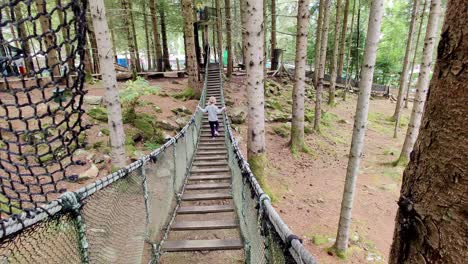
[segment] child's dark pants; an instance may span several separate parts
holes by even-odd
[[[219,122],[217,121],[209,121],[209,124],[211,129],[211,133],[212,137],[215,137],[215,132],[217,132],[219,127]]]

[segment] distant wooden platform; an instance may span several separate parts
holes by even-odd
[[[147,72],[142,72],[136,73],[140,76],[151,78],[182,78],[185,76],[186,72],[184,71],[174,71],[160,72],[156,72],[151,71]]]

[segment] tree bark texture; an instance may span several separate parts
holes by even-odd
[[[431,69],[432,69],[433,51],[436,45],[438,21],[441,14],[441,0],[432,0],[431,3],[430,10],[424,43],[421,67],[416,87],[416,91],[411,116],[402,150],[399,159],[403,161],[409,159],[411,151],[412,151],[419,132],[420,127],[423,114],[424,107],[429,86]]]
[[[221,67],[222,70],[223,68],[223,59],[222,32],[222,15],[220,3],[220,0],[215,0],[216,5],[217,19],[217,27],[216,25],[217,33],[217,37],[218,53],[219,63]]]
[[[368,116],[370,98],[376,59],[378,42],[379,42],[382,18],[384,11],[384,0],[372,0],[370,8],[367,36],[363,64],[361,71],[361,79],[359,85],[360,92],[359,92],[354,124],[351,146],[348,163],[344,190],[341,207],[340,217],[335,247],[339,254],[346,253],[348,248],[349,234],[351,222],[351,212],[353,204],[354,195],[357,178],[359,171],[360,162],[363,154],[364,142]]]
[[[278,62],[277,62],[275,57],[274,56],[275,52],[274,51],[276,48],[276,0],[271,0],[271,31],[270,52],[271,62],[270,60],[271,66],[271,70],[276,70],[278,65]]]
[[[255,0],[244,0],[245,4],[245,25],[246,44],[245,49],[247,62],[246,66],[247,74],[247,82],[248,104],[249,109],[248,118],[248,160],[252,170],[261,183],[264,178],[265,154],[265,140],[264,85],[264,73],[263,69],[264,59],[263,1]]]
[[[129,11],[130,22],[131,28],[131,32],[133,36],[133,38],[132,36],[134,42],[135,52],[136,62],[137,60],[136,68],[137,72],[141,72],[141,64],[138,42],[136,34],[136,30],[135,21],[133,13],[133,8],[132,1],[128,0],[127,0]]]
[[[435,68],[429,91],[420,133],[409,163],[404,172],[402,185],[395,224],[394,238],[391,250],[389,263],[394,264],[418,263],[463,264],[468,258],[468,224],[467,219],[468,197],[468,129],[467,87],[468,77],[468,9],[463,1],[448,1],[447,10],[438,49]],[[429,17],[430,25],[434,16],[440,17],[440,0],[433,0]]]
[[[148,26],[148,16],[146,13],[147,7],[147,3],[143,1],[142,10],[144,22],[145,35],[146,49],[147,62],[148,62],[147,68],[148,72],[152,67],[151,62],[152,64],[151,51],[151,44],[149,31]]]
[[[106,89],[105,92],[105,99],[108,115],[108,123],[110,134],[111,151],[112,163],[114,167],[121,168],[126,165],[126,157],[124,144],[125,142],[125,136],[123,126],[121,110],[119,99],[116,75],[114,65],[114,61],[112,49],[112,43],[110,37],[109,30],[106,18],[105,8],[103,0],[93,0],[89,2],[90,6],[93,23],[96,35],[96,40],[98,44],[99,61],[101,66],[102,78]]]
[[[339,56],[338,65],[338,70],[337,72],[339,77],[341,77],[343,72],[344,67],[344,63],[346,46],[346,35],[348,27],[348,23],[349,11],[350,0],[346,0],[345,2],[345,6],[344,11],[342,29],[341,33],[340,46]]]
[[[138,70],[137,68],[138,62],[136,57],[135,42],[133,39],[132,28],[130,16],[130,12],[131,12],[128,4],[128,0],[121,0],[121,4],[123,11],[123,13],[125,29],[127,37],[127,44],[129,49],[131,64],[131,68],[133,75],[133,79],[136,79]]]
[[[90,45],[90,50],[92,55],[93,67],[93,73],[97,73],[96,74],[100,72],[99,59],[98,53],[97,50],[98,49],[96,39],[94,27],[91,22],[88,27],[88,33]]]
[[[324,11],[324,5],[326,0],[319,0],[319,13],[317,21],[316,36],[315,49],[314,70],[314,85],[317,89],[318,83],[318,76],[320,60],[321,43],[322,43],[321,39],[322,35],[323,15]]]
[[[336,11],[335,32],[334,47],[333,51],[332,64],[331,78],[329,90],[329,97],[328,104],[330,105],[334,105],[335,103],[335,91],[337,75],[338,59],[339,45],[340,47],[339,39],[340,35],[338,34],[340,27],[340,23],[341,5],[341,0],[337,0],[336,3]]]
[[[319,131],[320,129],[321,112],[322,96],[324,76],[325,72],[326,54],[328,42],[329,15],[330,8],[330,4],[331,0],[323,0],[324,5],[323,10],[323,22],[321,28],[322,28],[320,50],[320,55],[318,71],[318,78],[316,88],[315,112],[314,123],[314,130]]]
[[[163,58],[163,65],[164,71],[172,71],[171,66],[169,58],[169,51],[167,38],[166,21],[165,11],[163,6],[160,6],[159,9],[160,17],[162,42]]]
[[[186,47],[185,53],[187,58],[186,63],[186,67],[188,75],[188,87],[193,88],[198,96],[201,94],[201,88],[198,82],[198,67],[195,48],[194,30],[193,21],[193,6],[191,0],[182,0],[182,11],[184,22],[184,30],[186,43],[185,47]]]
[[[156,69],[159,73],[163,71],[163,58],[161,44],[160,36],[158,28],[158,24],[155,0],[149,0],[151,19],[152,19],[153,37],[153,42],[155,47],[156,65]],[[193,15],[191,12],[190,17],[190,21],[193,21]],[[193,26],[191,26],[191,29],[193,29]],[[185,18],[184,16],[184,20],[185,22]],[[192,35],[193,37],[193,33],[192,31]]]
[[[64,40],[66,40],[70,39],[70,35],[68,33],[67,27],[65,23],[69,24],[69,22],[65,21],[63,11],[62,11],[58,9],[57,13],[59,20],[60,25],[64,25],[61,30],[62,35]],[[65,48],[67,59],[67,64],[69,68],[69,70],[73,70],[75,69],[74,60],[75,62],[74,54],[72,54],[72,50],[71,46],[68,42],[66,43],[65,44]],[[57,0],[55,2],[57,6],[59,6],[61,1]]]
[[[56,39],[56,34],[50,33],[52,25],[51,18],[47,14],[46,2],[43,0],[36,0],[36,7],[39,14],[39,22],[42,30],[41,39],[45,45],[45,49],[48,50],[46,58],[46,64],[50,72],[51,76],[56,76],[54,77],[60,76],[60,58],[58,58],[57,47],[55,47]]]
[[[404,95],[406,92],[406,88],[408,77],[408,71],[410,60],[411,53],[413,49],[414,32],[418,17],[417,14],[419,4],[419,0],[413,0],[413,5],[412,10],[411,21],[409,27],[408,37],[407,41],[405,54],[403,62],[402,72],[400,78],[398,94],[395,110],[393,117],[396,121],[395,124],[394,137],[396,138],[397,136],[399,124],[400,119],[401,111],[403,104]]]
[[[225,4],[226,32],[226,43],[228,56],[227,59],[227,77],[230,78],[232,74],[233,70],[233,60],[232,43],[232,39],[231,18],[231,1],[229,0],[225,0]]]
[[[23,40],[20,44],[21,45],[21,49],[26,53],[25,62],[25,66],[29,75],[31,76],[34,75],[34,64],[33,59],[30,54],[32,54],[32,50],[31,47],[30,42],[26,40],[28,36],[27,31],[25,25],[25,23],[20,23],[17,27],[18,34],[19,38]],[[23,19],[23,13],[22,15],[21,5],[16,5],[14,9],[15,15],[15,19],[18,21]]]
[[[343,100],[346,101],[346,96],[350,87],[351,76],[352,68],[351,60],[352,58],[351,54],[352,50],[352,39],[354,27],[354,19],[355,15],[356,1],[353,1],[353,6],[350,31],[348,42],[348,50],[346,68],[345,76],[346,80],[345,88],[343,94]]]
[[[305,77],[307,54],[307,42],[309,22],[310,13],[309,8],[310,0],[299,0],[298,5],[297,25],[296,46],[295,71],[294,76],[294,84],[292,98],[293,98],[292,113],[291,138],[291,149],[294,151],[301,151],[304,147],[304,108],[305,86]]]
[[[245,47],[247,46],[247,42],[246,37],[247,39],[246,30],[246,6],[246,0],[240,0],[240,9],[241,25],[242,45],[242,58],[244,66],[246,67],[247,63]]]

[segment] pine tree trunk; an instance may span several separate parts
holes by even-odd
[[[156,5],[155,0],[149,0],[150,10],[152,20],[153,36],[153,42],[155,47],[156,65],[156,71],[161,72],[163,71],[163,58],[160,37],[158,27],[156,8]],[[193,15],[191,12],[190,17],[191,17],[190,21],[193,21]],[[192,27],[193,29],[193,24]],[[193,32],[192,35],[193,37]]]
[[[413,59],[411,63],[410,70],[410,74],[408,78],[408,82],[406,92],[406,98],[404,108],[408,108],[409,97],[409,93],[412,81],[413,71],[414,73],[414,67],[418,53],[418,50],[421,33],[424,20],[425,12],[428,0],[424,0],[424,3],[421,12],[419,25],[418,32],[415,44],[415,48],[413,56]]]
[[[412,11],[411,20],[409,28],[408,37],[406,47],[405,55],[403,63],[402,72],[400,78],[398,96],[394,113],[393,118],[395,121],[394,138],[396,138],[398,133],[398,129],[400,121],[401,110],[403,105],[404,95],[406,91],[406,87],[408,78],[408,71],[410,60],[411,53],[413,50],[414,31],[418,16],[417,15],[418,8],[419,4],[419,0],[413,0],[413,4]]]
[[[467,198],[468,188],[468,131],[465,126],[468,122],[467,94],[468,71],[466,66],[468,45],[468,38],[462,28],[466,29],[468,15],[465,1],[448,1],[444,24],[439,44],[437,58],[421,128],[411,159],[403,174],[403,180],[395,223],[394,237],[389,260],[389,264],[430,263],[444,263],[463,264],[468,258],[468,235],[467,214],[468,202]],[[434,21],[440,15],[440,0],[433,0],[429,17],[429,28],[438,25]]]
[[[340,217],[336,241],[334,247],[339,255],[345,255],[348,248],[349,232],[351,221],[351,211],[353,204],[354,193],[361,159],[364,146],[364,141],[367,124],[369,105],[378,45],[380,34],[381,23],[384,10],[383,0],[372,0],[370,10],[366,44],[365,48],[363,65],[361,71],[361,79],[359,85],[360,92],[359,92],[356,110],[352,140],[347,169],[345,184],[341,207]]]
[[[30,76],[34,75],[34,64],[33,60],[31,56],[32,52],[31,46],[29,41],[21,41],[20,46],[21,44],[21,49],[25,52],[26,56],[24,59],[25,61],[25,65],[28,75]],[[25,25],[25,23],[20,23],[17,30],[18,32],[18,37],[23,40],[26,40],[28,36],[27,31]],[[14,7],[15,17],[15,21],[19,21],[23,19],[23,13],[22,15],[21,5],[17,5]]]
[[[345,2],[345,6],[344,11],[342,29],[341,34],[339,55],[338,66],[338,70],[337,72],[339,77],[341,77],[343,72],[344,66],[344,62],[345,56],[344,58],[345,53],[346,43],[346,35],[348,27],[348,21],[350,0],[346,0]]]
[[[159,9],[161,24],[162,45],[163,51],[163,58],[164,70],[167,71],[172,71],[169,58],[169,51],[167,39],[166,25],[165,12],[163,6],[160,6]]]
[[[111,36],[112,42],[112,47],[114,58],[114,62],[117,63],[118,59],[116,47],[115,40],[114,29],[110,29]]]
[[[335,91],[337,75],[337,64],[339,48],[340,45],[339,40],[340,35],[338,34],[340,27],[340,23],[341,5],[341,0],[337,0],[336,3],[336,11],[335,32],[334,47],[332,61],[332,65],[331,78],[329,90],[329,97],[328,104],[331,105],[335,105]]]
[[[270,60],[271,66],[271,70],[276,70],[277,68],[277,61],[276,63],[272,63],[277,60],[276,59],[274,56],[275,52],[274,51],[276,48],[276,0],[271,0],[271,39],[270,44],[271,42],[270,54],[271,62]]]
[[[141,63],[139,49],[136,33],[136,29],[134,17],[133,12],[133,6],[131,1],[129,0],[128,0],[127,5],[128,3],[129,11],[130,22],[131,28],[131,32],[134,43],[135,50],[136,64],[136,68],[137,72],[141,72],[141,66],[140,61]]]
[[[98,47],[97,46],[96,38],[93,26],[91,22],[88,27],[88,34],[91,48],[90,48],[92,56],[93,62],[93,73],[97,73],[96,74],[100,72],[99,65],[99,57],[97,51]]]
[[[146,12],[147,10],[147,6],[146,2],[143,2],[142,8],[141,12],[143,13],[144,24],[145,34],[146,52],[147,62],[147,69],[148,71],[152,68],[151,61],[152,63],[151,52],[151,45],[149,36],[148,21],[148,16]]]
[[[321,28],[322,28],[320,50],[320,55],[318,71],[318,78],[316,92],[315,109],[314,126],[314,130],[318,131],[320,130],[321,110],[322,98],[323,84],[325,71],[326,55],[328,40],[329,17],[330,9],[330,4],[331,0],[323,0],[324,5],[323,10],[323,22]]]
[[[422,57],[421,67],[416,87],[416,92],[414,100],[413,107],[404,143],[399,159],[400,162],[404,162],[408,160],[412,151],[419,132],[420,127],[425,103],[429,85],[431,69],[432,69],[432,59],[433,53],[436,43],[438,22],[441,15],[441,5],[440,0],[432,0],[431,3],[426,32]]]
[[[67,59],[67,63],[69,70],[74,70],[75,68],[74,61],[75,61],[72,52],[71,46],[69,43],[65,43],[65,48]],[[68,33],[67,26],[63,26],[61,30],[62,35],[64,40],[68,40],[70,39],[70,35]],[[60,25],[65,25],[64,16],[63,11],[62,11],[58,9],[57,12],[59,20]],[[61,1],[57,0],[55,2],[57,6],[59,6]]]
[[[352,40],[354,25],[355,10],[356,6],[356,1],[353,1],[353,6],[351,24],[349,37],[348,42],[348,50],[346,67],[345,78],[346,79],[345,88],[343,94],[343,101],[346,101],[346,97],[348,90],[349,89],[351,85],[350,86],[352,67],[351,63],[352,55],[351,57],[352,47]]]
[[[318,82],[320,58],[321,45],[322,41],[321,42],[322,34],[323,16],[324,10],[325,0],[319,0],[319,13],[317,21],[316,37],[315,48],[314,70],[314,85],[317,90]]]
[[[225,8],[226,28],[226,39],[227,45],[226,43],[228,56],[227,59],[228,64],[227,67],[227,77],[230,78],[232,74],[233,70],[233,61],[232,46],[231,17],[231,4],[230,0],[225,0]]]
[[[355,79],[359,81],[360,77],[359,74],[360,51],[359,53],[360,39],[360,25],[361,9],[361,5],[360,0],[359,1],[358,5],[357,20],[357,32],[356,51],[356,60],[355,67],[356,65],[355,71],[356,69],[355,75]]]
[[[222,15],[220,3],[220,0],[215,0],[216,5],[217,19],[217,27],[216,25],[217,33],[217,37],[218,53],[219,63],[221,67],[222,70],[223,68],[223,59],[222,32]]]
[[[245,48],[247,44],[246,37],[247,39],[246,30],[246,11],[247,13],[245,5],[246,4],[246,0],[240,0],[240,9],[241,25],[242,45],[242,62],[246,68],[247,61],[246,58],[246,52]]]
[[[131,12],[128,4],[128,0],[121,0],[121,5],[123,10],[124,24],[127,37],[127,43],[129,50],[131,63],[132,77],[135,80],[137,76],[137,67],[138,63],[137,61],[135,47],[134,45],[135,43],[133,39],[132,29],[130,15]]]
[[[305,77],[307,54],[307,42],[309,21],[310,13],[309,8],[310,0],[301,0],[298,4],[297,24],[296,45],[295,71],[294,78],[294,84],[292,98],[293,98],[292,113],[291,138],[291,149],[293,152],[298,151],[302,151],[304,148],[304,107],[305,85]]]
[[[55,77],[60,76],[60,58],[58,58],[56,43],[56,38],[54,34],[48,33],[51,29],[52,23],[51,19],[47,15],[48,13],[46,8],[46,4],[44,0],[35,0],[38,13],[39,17],[39,20],[42,32],[42,37],[45,46],[45,50],[48,50],[46,58],[46,64],[50,72],[50,75]]]
[[[265,147],[264,98],[264,73],[263,69],[264,55],[264,47],[263,43],[264,39],[263,22],[263,1],[253,0],[244,0],[245,4],[245,24],[244,24],[246,39],[246,45],[244,49],[246,53],[246,58],[248,62],[246,66],[247,72],[247,87],[249,112],[248,117],[248,161],[253,172],[261,184],[264,184],[264,172],[266,160]]]
[[[193,6],[191,0],[182,0],[182,11],[184,22],[184,29],[186,44],[186,49],[185,51],[187,58],[186,62],[187,66],[186,70],[188,74],[188,87],[193,88],[198,96],[202,95],[201,94],[201,88],[198,82],[198,75],[197,60],[196,56],[194,35],[193,16]]]
[[[126,157],[124,145],[125,141],[122,118],[117,86],[116,75],[112,53],[112,45],[109,34],[109,30],[106,18],[105,8],[103,0],[91,0],[90,5],[91,13],[94,27],[97,38],[98,48],[98,52],[100,57],[99,61],[101,66],[102,76],[103,82],[106,88],[105,93],[105,99],[108,115],[108,126],[110,134],[112,165],[117,168],[123,168],[126,164]]]

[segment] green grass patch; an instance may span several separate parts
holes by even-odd
[[[172,95],[173,97],[173,98],[185,101],[189,100],[196,99],[196,93],[194,89],[190,87],[185,88],[182,92]]]
[[[383,173],[382,171],[383,176],[388,177],[396,181],[401,181],[402,177],[402,170],[397,168],[391,167],[386,167],[388,168],[384,168]]]
[[[110,130],[107,128],[103,128],[99,131],[101,131],[101,133],[107,136],[111,135],[110,134]]]
[[[326,244],[331,242],[330,241],[331,237],[326,235],[314,234],[316,235],[312,235],[311,238],[313,244],[318,246]]]
[[[269,99],[271,100],[267,100],[265,106],[266,108],[275,109],[273,110],[283,111],[283,107],[279,101],[274,99]]]
[[[102,107],[97,107],[90,109],[87,114],[94,119],[102,122],[106,122],[108,121],[108,117],[106,108]]]
[[[279,137],[287,138],[289,137],[291,130],[290,126],[286,124],[282,124],[282,125],[273,126],[272,129],[275,134],[281,136]]]
[[[153,151],[159,148],[161,145],[157,143],[151,142],[146,142],[145,141],[144,146],[146,149],[146,150],[151,151]]]

